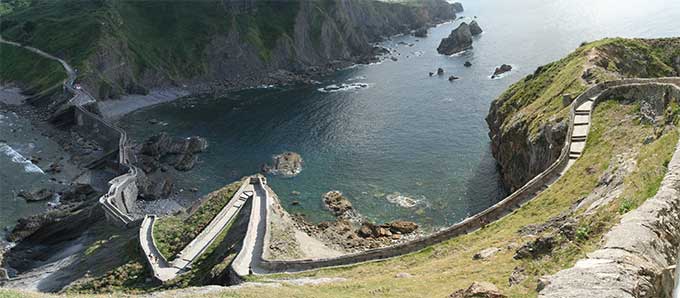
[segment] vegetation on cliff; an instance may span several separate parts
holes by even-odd
[[[89,90],[96,90],[99,98],[115,97],[128,93],[146,93],[151,88],[169,85],[191,85],[198,82],[234,86],[253,84],[279,69],[295,72],[305,71],[310,66],[325,67],[332,61],[353,61],[372,53],[371,42],[384,35],[394,34],[455,17],[453,7],[442,0],[421,1],[417,6],[411,2],[351,1],[329,0],[307,1],[187,1],[183,0],[163,1],[94,0],[85,2],[76,0],[52,1],[47,0],[25,1],[13,0],[21,3],[1,8],[0,33],[6,39],[34,46],[64,59],[79,70],[79,77]]]
[[[62,67],[58,62],[42,57],[25,49],[19,48],[12,45],[0,44],[0,82],[17,82],[24,92],[28,94],[34,94],[60,84],[67,76]]]
[[[652,40],[615,38],[586,43],[564,58],[540,67],[532,74],[511,86],[492,103],[487,120],[491,131],[492,151],[502,170],[504,183],[509,189],[516,189],[549,166],[558,157],[563,144],[566,131],[565,121],[569,109],[564,100],[572,99],[587,88],[591,84],[612,79],[630,77],[650,78],[677,75],[680,66],[674,58],[679,56],[680,39],[662,39]]]

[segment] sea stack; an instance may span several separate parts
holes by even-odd
[[[469,24],[471,34],[474,36],[481,34],[483,31],[481,27],[479,25],[476,20],[474,20]]]
[[[437,49],[438,53],[446,55],[450,55],[472,48],[472,34],[470,30],[470,26],[464,22],[451,32],[449,36],[441,40],[440,44]]]

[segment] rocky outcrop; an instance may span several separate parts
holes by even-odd
[[[458,290],[447,297],[452,298],[503,298],[507,297],[500,292],[496,286],[491,283],[487,282],[474,282],[466,289]]]
[[[286,177],[292,177],[298,175],[302,171],[303,161],[302,157],[298,153],[292,152],[286,152],[273,156],[273,165],[264,165],[262,169],[263,172],[275,175],[280,175]]]
[[[164,161],[173,166],[180,171],[187,171],[193,168],[197,160],[197,153],[206,152],[208,145],[207,141],[203,138],[195,136],[184,138],[173,139],[166,133],[163,132],[152,136],[144,142],[139,151],[141,155],[138,159],[139,165],[147,174],[153,172],[160,167],[160,163]]]
[[[497,67],[491,77],[491,78],[495,78],[503,74],[512,70],[512,66],[507,64],[503,64],[499,67]]]
[[[428,32],[427,29],[428,28],[419,28],[414,32],[414,36],[419,38],[423,38],[427,37]]]
[[[326,207],[337,217],[343,217],[353,211],[352,203],[338,191],[330,191],[323,195],[323,201]]]
[[[438,53],[445,55],[450,55],[472,48],[472,34],[470,30],[470,26],[464,22],[451,32],[449,36],[441,40],[440,44],[437,49]]]
[[[456,2],[452,3],[452,4],[455,12],[459,13],[464,11],[464,9],[463,5],[459,2]]]
[[[53,191],[44,188],[39,190],[31,192],[29,191],[20,191],[17,195],[25,199],[26,201],[31,202],[42,201],[47,200],[52,198],[54,194]]]
[[[471,34],[474,36],[483,33],[483,31],[481,27],[479,25],[476,20],[473,20],[470,24],[469,26]]]

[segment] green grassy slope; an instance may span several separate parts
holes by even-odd
[[[0,81],[11,82],[19,82],[23,90],[28,94],[34,94],[59,84],[67,78],[67,74],[59,62],[45,58],[27,50],[10,45],[4,44],[0,44]]]

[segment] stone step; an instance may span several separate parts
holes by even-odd
[[[586,136],[572,136],[571,141],[574,142],[581,142],[586,140],[587,139]]]
[[[574,126],[578,126],[587,125],[590,123],[588,122],[582,122],[580,123],[574,123]]]
[[[576,110],[575,113],[575,115],[589,115],[590,113],[590,112],[588,109],[587,111],[583,110]]]

